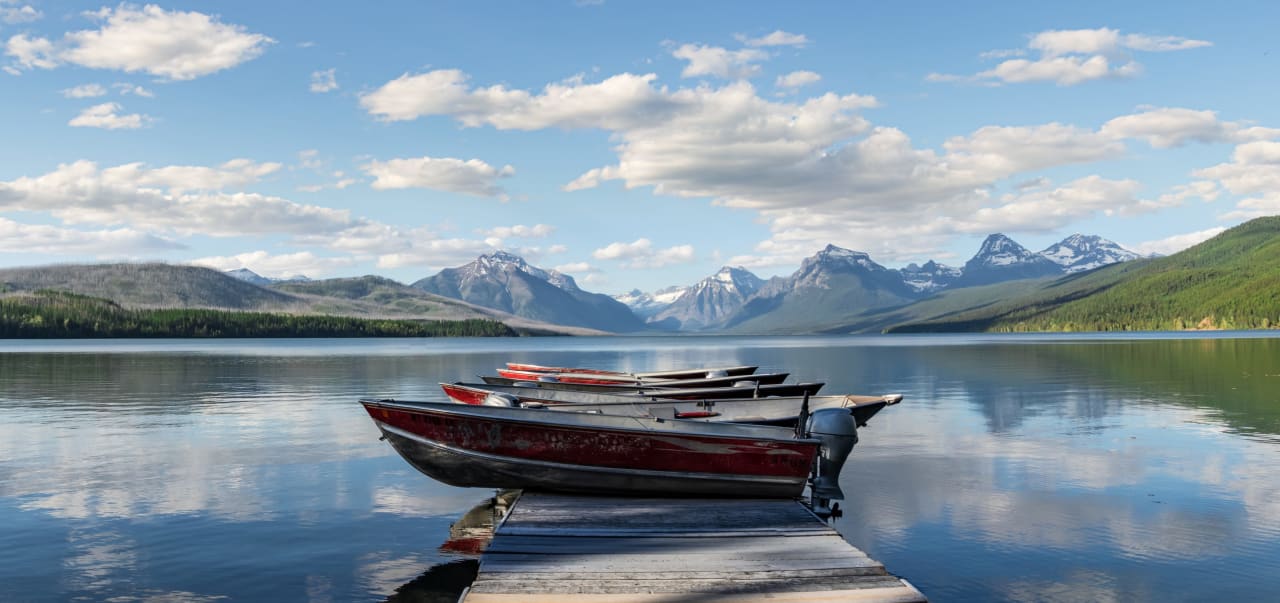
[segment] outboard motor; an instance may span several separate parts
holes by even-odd
[[[811,507],[816,514],[825,518],[834,514],[829,502],[834,499],[844,500],[844,496],[838,481],[843,466],[857,441],[856,422],[848,408],[829,408],[813,411],[808,417],[805,436],[820,439],[821,444],[811,480]]]
[[[482,400],[481,405],[486,406],[511,407],[516,407],[520,406],[516,397],[508,394],[497,392],[491,392]]]

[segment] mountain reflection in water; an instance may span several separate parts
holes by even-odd
[[[1270,600],[1280,586],[1280,339],[1244,333],[1122,336],[595,337],[480,340],[375,340],[4,342],[0,359],[0,601],[272,600],[309,601],[380,600],[467,574],[459,550],[475,550],[477,531],[458,522],[493,491],[452,488],[419,475],[386,444],[355,399],[364,396],[443,400],[436,382],[472,378],[511,361],[635,370],[673,366],[748,364],[792,372],[794,381],[827,381],[824,392],[903,393],[906,400],[866,426],[841,479],[847,498],[838,528],[845,538],[938,601],[1075,600]]]

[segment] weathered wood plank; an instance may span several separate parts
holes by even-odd
[[[785,603],[839,601],[903,603],[925,601],[923,595],[847,542],[795,500],[637,499],[524,493],[500,525],[482,560],[480,573],[464,600],[468,603],[561,602],[569,603],[670,602],[692,599],[709,603],[735,603],[763,600]]]
[[[886,576],[883,567],[843,567],[827,569],[765,570],[747,571],[734,568],[715,571],[686,571],[675,569],[658,572],[623,570],[611,572],[590,572],[571,570],[567,568],[557,568],[551,571],[532,572],[510,571],[495,571],[487,567],[485,572],[486,580],[527,581],[590,580],[594,579],[613,580],[686,580],[729,579],[818,578],[860,576]]]
[[[772,603],[923,603],[927,601],[919,591],[909,585],[903,584],[896,587],[871,589],[837,590],[813,592],[743,593],[701,593],[696,598],[697,603],[745,603],[765,601]],[[690,598],[668,593],[637,593],[583,594],[552,593],[548,594],[524,593],[509,594],[501,593],[474,593],[466,596],[465,603],[672,603]]]
[[[883,572],[883,564],[864,556],[808,559],[771,559],[764,557],[752,559],[735,558],[720,560],[709,558],[696,559],[684,558],[664,558],[660,556],[621,556],[590,559],[575,559],[548,557],[537,559],[485,559],[481,567],[482,573],[492,572],[513,572],[526,571],[532,573],[568,571],[592,572],[644,571],[657,573],[683,570],[694,571],[737,571],[742,572],[776,570],[789,571],[812,569],[817,570],[828,570],[858,568],[871,568]]]
[[[554,592],[568,594],[593,593],[755,593],[873,589],[900,587],[901,583],[897,578],[882,576],[873,576],[861,579],[853,578],[830,579],[824,578],[758,579],[664,580],[564,580],[550,584],[493,580],[475,583],[471,588],[472,593],[496,592],[507,593],[537,593]]]

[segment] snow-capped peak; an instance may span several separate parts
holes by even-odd
[[[1063,267],[1068,274],[1088,270],[1115,263],[1137,259],[1140,255],[1111,241],[1095,235],[1074,234],[1040,252],[1041,256]]]
[[[529,264],[524,258],[503,250],[498,250],[487,254],[482,254],[474,261],[460,268],[466,278],[476,278],[497,273],[519,271],[534,277],[566,291],[580,290],[572,277],[554,270],[548,271]]]
[[[828,266],[832,267],[849,266],[856,266],[873,271],[886,271],[887,269],[873,261],[867,253],[848,249],[829,244],[813,256],[804,260],[801,266],[802,271],[817,266]]]
[[[979,251],[970,262],[976,261],[982,265],[993,266],[1004,266],[1018,263],[1033,262],[1037,259],[1038,255],[1031,252],[1008,237],[1000,233],[996,233],[988,236],[984,241]]]
[[[918,293],[929,293],[946,288],[963,274],[961,269],[945,265],[929,260],[923,266],[911,263],[899,270],[905,284]]]

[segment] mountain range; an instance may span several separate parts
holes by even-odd
[[[195,308],[365,317],[452,320],[479,318],[501,321],[522,332],[585,334],[616,332],[786,333],[959,330],[1050,330],[1132,328],[1272,326],[1280,317],[1267,314],[1280,297],[1272,257],[1258,251],[1280,247],[1280,217],[1254,220],[1181,253],[1153,260],[1097,236],[1072,235],[1036,254],[1001,234],[991,234],[963,267],[952,267],[932,261],[892,270],[874,261],[868,254],[829,245],[803,261],[793,274],[763,280],[743,267],[728,266],[692,285],[670,287],[650,293],[635,290],[615,298],[581,289],[570,275],[537,267],[509,252],[490,253],[407,285],[378,276],[329,279],[267,279],[245,269],[226,273],[204,268],[158,264],[64,265],[0,270],[0,296],[42,291],[63,291],[110,300],[127,308]]]

